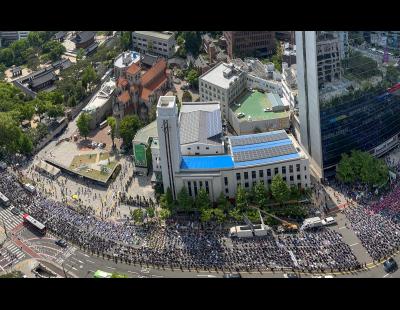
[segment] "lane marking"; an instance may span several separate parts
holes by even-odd
[[[82,253],[85,257],[90,258],[90,256],[86,255],[88,254]]]
[[[95,264],[95,262],[89,260],[85,260],[90,263]]]
[[[351,244],[350,247],[354,246],[360,243],[353,243],[355,244]]]
[[[344,226],[342,227],[340,227],[339,230],[347,228]]]
[[[117,268],[111,267],[106,266],[105,268],[114,269],[115,269]]]
[[[382,277],[385,278],[390,275],[388,272],[387,274]]]
[[[212,275],[196,275],[199,277],[207,277],[212,278],[210,277],[214,278],[217,276]]]

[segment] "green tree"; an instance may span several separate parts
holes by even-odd
[[[393,66],[394,65],[389,65],[386,69],[386,78],[389,82],[393,84],[398,82],[399,80],[400,73],[399,69]]]
[[[211,202],[208,194],[204,188],[201,188],[198,193],[198,194],[195,199],[195,205],[198,210],[211,208]]]
[[[230,204],[230,203],[224,195],[224,194],[225,193],[221,192],[217,200],[217,204],[218,208],[224,211],[225,212],[229,210]]]
[[[33,144],[31,139],[25,134],[21,134],[18,143],[18,149],[20,153],[24,155],[28,155],[31,154],[33,148]]]
[[[35,108],[34,108],[33,104],[28,103],[17,106],[17,110],[19,111],[21,117],[20,120],[31,120],[35,112]]]
[[[47,109],[47,114],[49,118],[55,118],[64,116],[64,107],[60,105],[58,105],[50,104]]]
[[[7,67],[9,67],[13,65],[14,63],[14,54],[12,49],[10,48],[3,48],[1,49],[0,50],[0,63],[2,63]]]
[[[268,201],[267,198],[267,192],[265,187],[263,183],[262,182],[258,182],[253,188],[254,189],[255,199],[256,204],[260,207],[265,207]]]
[[[171,211],[168,209],[161,209],[160,212],[160,218],[163,220],[165,220],[171,217]]]
[[[191,85],[196,87],[197,89],[198,84],[198,80],[199,76],[198,71],[194,69],[191,69],[188,73],[186,77],[186,79],[190,84]]]
[[[123,31],[120,37],[120,43],[121,47],[123,50],[127,50],[131,49],[132,45],[132,39],[131,32],[127,31]]]
[[[249,201],[248,200],[248,195],[247,193],[241,185],[239,185],[237,189],[236,198],[236,205],[239,210],[242,211],[246,209],[248,205]]]
[[[199,32],[193,31],[185,31],[184,33],[183,31],[183,36],[185,43],[185,49],[189,52],[194,56],[196,57],[199,54],[201,45],[201,37]]]
[[[55,41],[51,40],[53,41],[49,41],[43,45],[43,51],[46,55],[46,59],[47,58],[52,61],[55,61],[60,59],[62,54],[63,55],[66,51],[66,49],[62,43]]]
[[[182,95],[182,102],[192,102],[192,96],[190,92],[185,90]]]
[[[221,224],[222,223],[226,220],[226,216],[224,212],[222,211],[224,210],[218,209],[213,209],[212,212],[213,210],[213,215],[217,222]]]
[[[144,219],[144,214],[142,210],[138,208],[131,211],[131,215],[134,220],[135,224],[137,223],[139,224],[143,223]]]
[[[115,140],[116,130],[116,121],[115,117],[110,116],[110,117],[107,118],[107,124],[110,126],[111,130],[111,137],[113,145],[113,149],[115,147],[114,138]]]
[[[28,35],[27,39],[29,44],[31,47],[35,47],[37,48],[41,47],[44,42],[39,33],[40,32],[31,31]]]
[[[177,196],[177,200],[180,211],[181,210],[186,212],[191,210],[193,205],[193,201],[191,197],[189,195],[185,186],[183,186],[181,190],[179,192]]]
[[[90,89],[90,85],[95,82],[96,78],[97,80],[97,75],[95,70],[91,64],[84,69],[82,76],[82,85],[86,90],[89,86]]]
[[[81,113],[77,120],[76,124],[78,128],[80,135],[85,137],[85,140],[90,131],[90,123],[92,118],[91,115],[85,112],[84,112],[82,113]]]
[[[167,209],[171,210],[174,202],[173,199],[172,192],[170,188],[167,188],[166,192],[165,193],[161,195],[160,200],[160,204],[161,208],[166,209]]]
[[[141,128],[142,124],[137,115],[127,115],[121,120],[119,128],[119,133],[126,147],[131,147],[132,145],[132,141],[135,135],[139,128]]]
[[[346,154],[342,154],[342,157],[338,165],[336,172],[336,176],[341,182],[346,183],[351,183],[355,181],[356,179],[356,175],[351,158]]]
[[[288,200],[289,198],[289,194],[290,194],[288,186],[280,174],[276,174],[272,180],[271,185],[271,189],[273,197],[280,203],[284,203],[283,202]]]
[[[200,218],[201,222],[209,222],[212,218],[213,214],[213,210],[211,209],[204,209],[200,210],[201,214],[200,212]]]
[[[233,208],[235,209],[231,209],[228,213],[229,217],[235,219],[233,220],[239,221],[243,219],[243,215],[242,217],[240,210],[237,208]]]
[[[12,154],[16,153],[19,149],[19,143],[21,140],[22,130],[18,126],[17,122],[13,119],[9,113],[0,113],[0,149],[3,149],[7,153]]]
[[[82,60],[85,55],[85,50],[82,48],[78,48],[80,49],[77,49],[76,53],[76,57],[77,61],[78,61]]]
[[[155,208],[153,207],[149,207],[147,210],[147,214],[149,218],[154,218],[155,214]]]

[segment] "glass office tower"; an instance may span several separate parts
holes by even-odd
[[[348,153],[353,149],[367,151],[376,156],[381,156],[399,144],[400,122],[400,89],[399,48],[397,38],[398,32],[368,32],[360,31],[354,32],[332,31],[297,31],[296,35],[299,114],[297,118],[300,125],[300,142],[311,157],[311,167],[315,175],[321,178],[333,176],[337,165],[343,153]]]

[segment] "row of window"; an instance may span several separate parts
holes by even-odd
[[[152,41],[152,42],[154,45],[167,46],[167,43],[160,42],[156,41]],[[139,41],[147,42],[147,39],[138,37],[134,37],[134,41],[135,39]]]
[[[244,188],[248,188],[250,187],[250,183],[249,182],[245,182],[244,184]],[[270,186],[272,182],[272,180],[270,179],[268,179],[267,182]],[[298,183],[294,183],[292,184],[297,184],[298,187],[301,188],[301,184],[299,181]],[[257,183],[257,181],[253,181],[252,184],[252,186],[255,186]],[[242,184],[241,183],[237,183],[237,187],[242,186]],[[229,193],[229,190],[225,189],[225,192],[228,193]],[[308,187],[307,184],[308,183],[305,183],[305,187]],[[286,178],[284,178],[284,181],[286,181]],[[263,183],[265,182],[261,181],[259,182]],[[292,179],[291,181],[293,181]]]
[[[189,196],[193,196],[196,197],[198,193],[199,190],[204,187],[207,193],[209,194],[209,182],[207,181],[188,181],[187,184]],[[193,184],[193,192],[192,189],[192,182]]]
[[[287,170],[286,166],[281,166],[280,170],[279,167],[275,167],[273,173],[274,171],[274,175],[281,173],[285,178],[287,171]],[[267,168],[269,169],[266,169],[266,173],[268,177],[272,176],[272,169]],[[251,175],[253,179],[257,178],[257,171],[252,170],[254,171],[251,171]],[[288,166],[289,173],[293,173],[294,172],[294,168],[293,164]],[[258,170],[259,178],[263,178],[264,176],[264,170]],[[240,173],[236,173],[236,180],[241,180],[242,173],[238,172]],[[244,174],[244,178],[245,180],[249,179],[249,172],[245,171]],[[296,172],[300,172],[301,168],[300,164],[296,164]],[[300,180],[300,174],[298,174],[296,179]],[[308,166],[304,166],[304,171],[306,171]]]

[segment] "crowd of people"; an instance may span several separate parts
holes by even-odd
[[[127,221],[120,223],[102,220],[92,214],[80,214],[63,202],[56,201],[43,195],[39,191],[33,195],[24,190],[18,182],[16,176],[8,172],[1,172],[0,177],[0,191],[7,193],[11,201],[35,218],[46,225],[47,229],[90,252],[122,262],[139,264],[148,264],[166,268],[202,269],[251,270],[290,268],[297,270],[319,271],[323,269],[332,270],[352,270],[360,267],[349,246],[341,240],[340,234],[324,229],[314,232],[304,232],[294,235],[276,236],[271,230],[267,236],[244,239],[228,239],[228,231],[218,225],[201,227],[197,225],[185,225],[168,222],[165,228],[155,223],[147,223],[143,225],[136,226]]]

